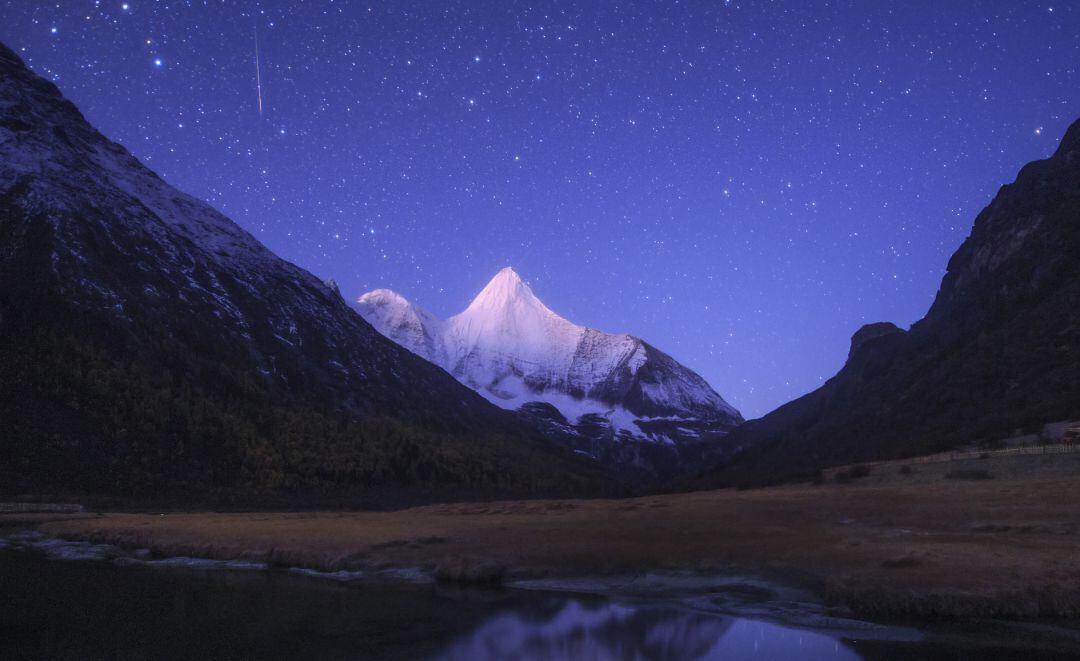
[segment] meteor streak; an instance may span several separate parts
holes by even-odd
[[[257,22],[254,28],[255,52],[256,80],[257,84],[258,106],[258,111],[260,118],[263,116],[263,102],[261,84],[261,76],[257,26]]]

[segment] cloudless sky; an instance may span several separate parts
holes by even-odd
[[[948,261],[980,210],[1025,162],[1050,155],[1068,124],[1080,115],[1080,13],[1072,3],[1009,0],[596,2],[422,1],[369,2],[0,0],[0,38],[79,105],[90,121],[178,187],[215,205],[282,256],[338,284],[350,299],[375,287],[390,287],[443,318],[461,310],[499,268],[512,264],[550,308],[577,323],[640,336],[696,370],[749,418],[815,388],[843,365],[850,335],[863,323],[887,319],[906,327],[927,311]],[[256,76],[256,34],[262,110]]]

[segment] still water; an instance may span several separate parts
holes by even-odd
[[[842,640],[839,636],[759,621],[699,612],[676,605],[513,590],[482,592],[427,586],[396,586],[336,582],[278,571],[229,571],[50,560],[41,555],[0,551],[0,659],[265,659],[288,658],[339,659],[445,659],[475,661],[491,659],[686,659],[842,661],[865,659],[989,658],[984,652],[922,644]]]

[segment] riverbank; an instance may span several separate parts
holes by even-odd
[[[1080,472],[1056,457],[1017,457],[977,462],[977,468],[954,465],[920,467],[912,473],[875,474],[843,484],[801,485],[746,491],[725,490],[618,500],[552,500],[446,504],[391,512],[209,513],[41,515],[32,522],[44,534],[150,550],[155,555],[249,560],[325,571],[417,568],[442,581],[491,583],[554,578],[634,576],[647,572],[690,572],[703,575],[749,575],[801,587],[861,617],[924,617],[1080,618],[1080,572],[1074,556],[1080,543]]]

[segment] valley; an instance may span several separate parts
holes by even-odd
[[[927,8],[898,3],[545,3],[206,3],[0,3],[0,255],[0,658],[637,659],[795,659],[815,661],[1080,658],[1080,199],[1079,10],[993,1]]]

